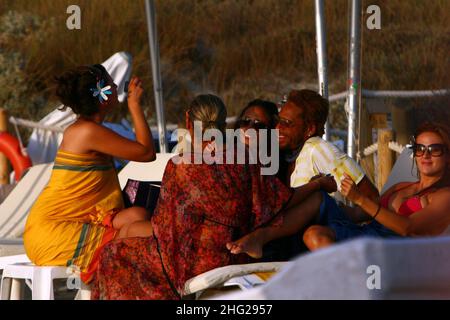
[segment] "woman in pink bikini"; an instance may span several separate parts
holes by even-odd
[[[359,207],[351,208],[338,206],[335,200],[326,193],[313,194],[297,208],[299,212],[284,216],[284,222],[281,228],[266,227],[257,230],[232,243],[227,244],[228,249],[233,253],[246,253],[255,257],[259,256],[260,250],[260,245],[272,239],[314,223],[306,229],[302,239],[310,250],[314,250],[345,240],[362,236],[388,237],[415,236],[433,236],[442,234],[450,224],[450,130],[445,124],[425,123],[417,130],[412,148],[418,171],[419,181],[415,182],[402,182],[393,186],[384,193],[378,202],[374,201],[362,194],[348,175],[343,181],[340,192]]]

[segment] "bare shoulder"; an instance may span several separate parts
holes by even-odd
[[[440,203],[449,207],[450,207],[450,187],[443,187],[445,188],[441,188],[436,191],[429,194],[428,197],[430,202],[438,201]]]
[[[75,123],[66,129],[65,134],[69,135],[73,135],[77,136],[78,139],[84,139],[82,138],[90,139],[96,137],[100,134],[100,135],[105,132],[105,131],[109,133],[110,129],[105,127],[100,124],[96,123],[92,121],[80,121],[82,122]]]
[[[78,120],[66,128],[65,133],[73,134],[75,133],[79,133],[91,130],[95,130],[95,128],[100,127],[102,127],[100,125],[96,123],[91,121],[86,121]]]
[[[60,148],[67,151],[82,153],[90,152],[91,150],[89,143],[92,139],[94,137],[102,130],[102,126],[93,122],[87,121],[77,121],[66,128],[63,135],[63,139],[61,143]]]
[[[385,191],[383,195],[391,194],[392,193],[397,191],[398,190],[405,188],[409,185],[415,184],[412,182],[398,182],[400,183],[395,184]]]

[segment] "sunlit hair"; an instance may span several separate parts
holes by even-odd
[[[328,115],[329,111],[329,104],[328,100],[324,98],[318,93],[314,91],[306,89],[301,90],[292,90],[287,97],[287,101],[292,103],[298,107],[302,109],[302,117],[304,121],[307,125],[316,125],[316,131],[312,136],[323,136],[325,128],[324,127],[327,120]]]
[[[214,95],[210,94],[202,94],[204,95],[199,95],[193,100],[189,106],[188,111],[189,117],[191,122],[197,121],[201,121],[203,130],[212,129],[217,129],[225,133],[226,125],[226,121],[227,113],[225,105],[222,100],[218,97]]]
[[[425,122],[418,127],[414,135],[414,143],[420,135],[431,132],[436,134],[440,136],[443,141],[443,143],[446,147],[446,150],[443,156],[449,157],[450,145],[450,127],[446,124],[435,122]],[[446,169],[442,178],[435,183],[429,187],[425,189],[420,191],[419,194],[423,194],[431,189],[437,189],[450,186],[450,161],[447,161]],[[418,172],[418,176],[420,180],[420,172]]]

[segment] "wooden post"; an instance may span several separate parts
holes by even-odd
[[[4,154],[0,152],[0,185],[10,184],[9,183],[9,171],[8,160]],[[6,110],[2,108],[0,108],[0,132],[7,132],[8,120],[8,115]]]
[[[392,169],[394,162],[394,156],[393,151],[390,150],[388,145],[390,141],[393,141],[393,137],[394,135],[392,130],[386,129],[378,129],[378,159],[377,182],[377,186],[380,191],[386,182],[389,175]]]
[[[374,114],[370,114],[370,120],[372,128],[379,129],[387,128],[387,114],[385,113],[372,113]]]

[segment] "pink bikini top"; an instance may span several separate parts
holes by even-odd
[[[407,199],[401,204],[397,213],[400,215],[407,217],[416,212],[422,209],[422,205],[420,199],[420,197],[435,190],[430,189],[423,193],[419,193]],[[389,201],[392,195],[401,190],[405,189],[410,186],[418,182],[415,182],[393,191],[392,192],[381,197],[380,201],[381,207],[388,208]]]

